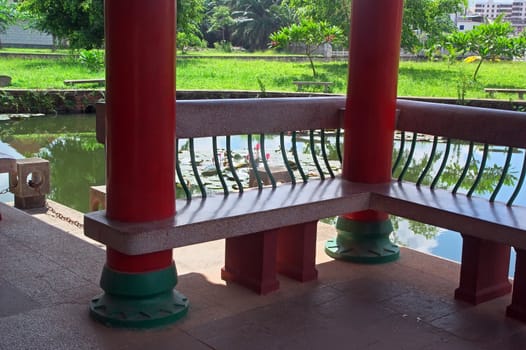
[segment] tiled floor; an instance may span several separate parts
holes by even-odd
[[[62,230],[43,223],[41,219],[57,224],[49,215],[36,215],[39,219],[0,204],[3,219],[0,223],[0,349],[292,349],[526,349],[526,326],[504,316],[504,311],[510,300],[508,296],[475,307],[452,299],[460,268],[457,264],[405,249],[399,261],[385,265],[357,265],[332,260],[323,253],[323,242],[336,234],[330,226],[320,224],[318,254],[319,281],[302,284],[282,277],[280,290],[265,296],[259,296],[235,285],[227,285],[219,278],[224,251],[222,242],[214,242],[177,249],[174,255],[179,273],[178,289],[190,298],[191,306],[188,316],[175,325],[163,329],[134,331],[108,328],[93,321],[88,316],[87,306],[89,299],[99,293],[98,281],[105,258],[103,248],[83,237],[78,227],[59,222]],[[79,214],[56,205],[58,209],[73,219],[81,219]]]

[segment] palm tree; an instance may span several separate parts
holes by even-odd
[[[268,39],[269,35],[283,26],[287,26],[293,22],[294,12],[286,6],[281,6],[282,0],[235,0],[231,1],[232,15],[236,23],[232,35],[232,41],[236,44],[240,45],[251,51],[260,49],[264,49],[268,47]]]

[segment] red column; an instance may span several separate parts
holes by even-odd
[[[353,0],[352,4],[349,67],[349,78],[345,116],[345,145],[343,167],[343,178],[351,181],[367,183],[383,183],[391,181],[391,164],[395,119],[398,67],[400,47],[403,0]],[[338,238],[327,243],[325,252],[334,257],[352,261],[377,263],[397,259],[399,251],[397,247],[389,242],[389,236],[392,226],[386,213],[366,211],[340,217],[337,224]]]
[[[474,304],[478,304],[507,294],[512,291],[512,287],[508,277],[510,257],[510,246],[485,240],[467,235],[462,234],[463,241],[461,266],[459,287],[455,291],[455,299],[462,300]]]
[[[110,219],[129,222],[144,222],[168,218],[175,214],[174,170],[175,106],[175,28],[176,8],[174,0],[145,1],[141,0],[105,0],[106,73],[107,187],[107,215]],[[144,299],[141,294],[154,294],[158,292],[171,295],[177,279],[171,250],[136,256],[122,254],[108,247],[107,262],[100,284],[108,297],[94,299],[92,307],[92,316],[117,326],[148,326],[166,323],[162,315],[157,317],[158,310],[144,310],[144,306],[137,306],[135,302],[129,303],[121,310],[123,300],[132,296],[137,299]],[[161,292],[158,285],[144,286],[148,281],[159,274],[170,281]],[[133,312],[148,314],[155,322],[142,322],[133,319]],[[111,315],[107,309],[128,314],[123,319]],[[130,283],[129,289],[123,292],[122,283]],[[121,297],[120,304],[111,302]],[[146,305],[152,301],[144,300]]]

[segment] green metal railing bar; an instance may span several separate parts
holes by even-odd
[[[434,136],[432,148],[430,153],[429,158],[424,169],[423,170],[416,183],[417,186],[420,186],[423,181],[427,175],[433,163],[435,157],[438,141],[438,136]]]
[[[226,142],[227,160],[229,165],[230,171],[231,172],[235,182],[236,182],[238,189],[239,193],[243,193],[243,186],[240,180],[233,162],[232,155],[231,143],[231,139],[230,135],[226,135]]]
[[[401,136],[400,141],[398,154],[392,166],[392,173],[394,176],[394,173],[398,166],[402,158],[404,148],[405,144],[405,131],[401,131],[400,134]]]
[[[294,158],[294,160],[297,166],[299,172],[302,178],[303,182],[307,182],[308,178],[304,172],[303,168],[300,161],[299,156],[297,149],[297,143],[296,138],[297,134],[295,130],[292,134],[292,146]]]
[[[317,158],[315,147],[314,136],[314,130],[310,130],[309,133],[309,140],[311,155],[312,157],[317,170],[320,177],[320,179],[324,180],[325,176]]]
[[[414,131],[409,152],[408,157],[400,174],[397,180],[399,182],[401,182],[407,171],[409,167],[413,157],[414,151],[416,147],[417,133],[415,132]]]
[[[513,147],[508,147],[507,155],[506,158],[501,175],[497,184],[489,200],[490,202],[494,202],[507,176],[511,162],[512,157],[514,149]]]
[[[268,177],[270,182],[271,182],[272,188],[276,188],[276,182],[269,167],[266,155],[265,146],[265,136],[264,134],[260,134],[260,146],[261,156],[265,171]]]
[[[517,183],[514,191],[511,196],[506,205],[508,206],[512,206],[514,202],[522,187],[524,180],[526,176],[526,151],[524,151],[524,156],[521,173],[519,179]]]
[[[218,154],[217,139],[216,135],[212,137],[213,143],[213,148],[214,160],[216,171],[220,181],[223,191],[223,192],[226,197],[229,193],[228,187],[225,181],[220,164]]]
[[[434,189],[436,186],[446,166],[449,156],[451,145],[451,140],[449,137],[447,140],[445,149],[441,164],[430,186],[431,189]]]
[[[469,190],[467,194],[467,197],[471,197],[473,193],[479,184],[484,172],[488,156],[488,152],[489,146],[488,144],[484,144],[483,154],[482,157],[478,173],[473,184]]]
[[[334,178],[335,176],[331,168],[327,154],[326,149],[325,129],[321,129],[320,135],[321,149],[324,162],[327,169],[331,178]]]
[[[467,174],[470,166],[473,155],[474,142],[473,144],[472,140],[469,144],[469,146],[467,158],[462,173],[452,191],[453,194],[456,194]]]
[[[194,138],[190,138],[189,141],[189,149],[191,161],[192,168],[196,182],[203,198],[207,198],[206,189],[202,181],[197,168],[197,164],[195,154],[194,142]]]
[[[287,155],[287,151],[285,147],[285,133],[281,131],[280,136],[280,147],[283,161],[284,165],[286,168],[292,183],[294,186],[296,183],[296,179],[293,171],[290,165]]]
[[[258,172],[257,165],[253,150],[252,141],[252,134],[249,134],[247,138],[249,157],[249,161],[258,185],[258,189],[262,189],[263,185],[260,177]]]
[[[176,139],[176,158],[175,156],[176,170],[177,178],[179,179],[179,183],[183,190],[184,191],[186,200],[191,200],[192,196],[190,191],[183,177],[181,169],[178,155],[179,153],[179,139]]]

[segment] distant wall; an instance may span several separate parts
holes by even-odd
[[[0,34],[0,41],[3,47],[20,47],[43,48],[49,48],[53,47],[53,38],[51,35],[47,34],[37,31],[29,29],[25,29],[23,25],[14,25],[7,28],[6,32]]]

